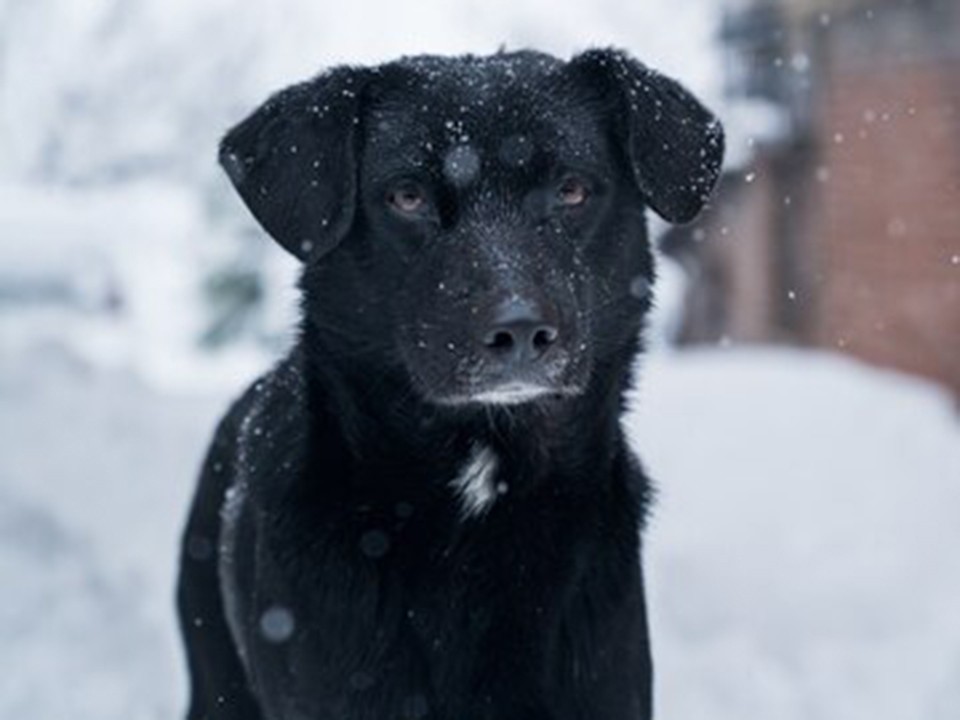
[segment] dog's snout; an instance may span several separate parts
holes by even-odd
[[[531,301],[514,298],[503,303],[497,307],[493,314],[492,320],[482,339],[485,350],[505,363],[511,364],[532,362],[543,356],[559,339],[559,331],[556,321],[544,307]]]

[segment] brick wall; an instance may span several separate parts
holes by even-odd
[[[815,289],[810,338],[815,344],[842,349],[868,361],[940,380],[960,395],[960,64],[956,60],[891,62],[870,67],[861,61],[849,68],[840,59],[824,77],[817,123],[820,183],[814,200],[810,243]]]
[[[664,250],[688,268],[690,279],[680,342],[791,342],[840,350],[875,364],[927,377],[946,385],[960,399],[960,5],[947,0],[881,0],[877,2],[851,2],[844,13],[834,13],[828,23],[808,13],[787,28],[791,47],[809,54],[809,72],[795,76],[784,70],[778,82],[795,84],[800,91],[782,93],[788,100],[784,110],[793,120],[794,135],[757,148],[750,166],[725,176],[710,210],[694,226],[672,230],[664,239]]]

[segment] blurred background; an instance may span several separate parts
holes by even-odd
[[[683,81],[719,112],[729,131],[729,164],[712,207],[693,225],[673,229],[652,221],[661,255],[657,314],[625,426],[660,488],[658,504],[645,541],[660,718],[942,720],[960,719],[960,202],[960,5],[954,0],[613,0],[560,6],[547,0],[288,2],[156,0],[0,0],[0,598],[0,716],[28,720],[158,720],[182,713],[186,685],[171,605],[178,536],[206,442],[229,400],[285,351],[295,317],[295,264],[253,224],[214,162],[218,136],[273,91],[332,64],[378,62],[406,53],[483,52],[531,46],[566,56],[591,46],[616,45]]]

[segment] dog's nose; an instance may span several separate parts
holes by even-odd
[[[558,339],[559,333],[556,323],[551,321],[540,305],[527,300],[515,298],[503,303],[495,310],[491,324],[483,337],[483,345],[488,352],[507,364],[521,364],[533,362],[543,356]]]

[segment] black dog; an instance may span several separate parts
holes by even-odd
[[[651,671],[638,538],[650,490],[618,422],[644,318],[651,304],[652,260],[643,217],[647,205],[669,221],[688,221],[701,209],[717,178],[724,148],[719,122],[680,86],[615,50],[582,53],[566,62],[533,51],[461,58],[413,57],[374,68],[339,68],[279,93],[226,135],[220,160],[248,207],[271,236],[302,261],[303,318],[298,341],[288,357],[236,402],[216,432],[185,534],[179,600],[192,680],[191,719],[350,720],[637,720],[651,715]]]

